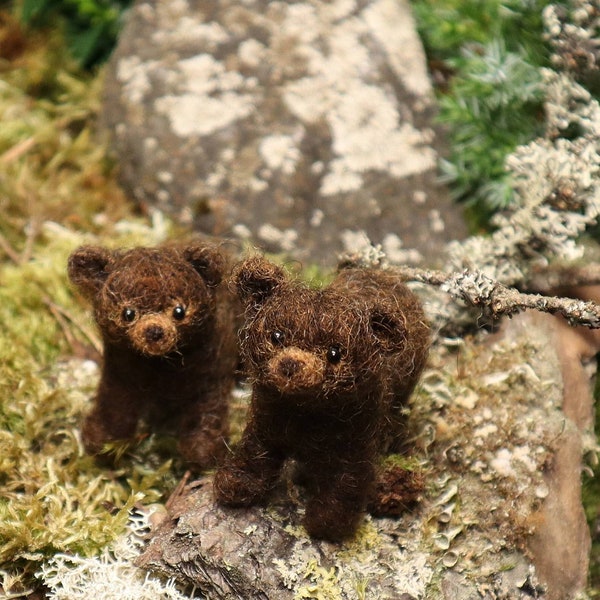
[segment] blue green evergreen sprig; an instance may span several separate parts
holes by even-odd
[[[543,132],[543,99],[540,68],[549,64],[549,51],[544,40],[542,12],[550,0],[413,0],[413,9],[432,70],[442,71],[444,81],[438,79],[439,121],[445,126],[450,144],[447,157],[440,162],[441,180],[448,184],[454,198],[466,203],[475,226],[486,225],[491,215],[511,203],[512,189],[504,164],[506,158],[518,145],[526,143]]]

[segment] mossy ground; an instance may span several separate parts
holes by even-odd
[[[0,62],[0,223],[0,593],[33,590],[38,584],[34,575],[42,563],[57,552],[71,552],[89,556],[95,554],[123,530],[129,510],[135,503],[152,503],[165,499],[183,471],[162,445],[147,437],[129,451],[113,470],[103,469],[82,451],[77,426],[93,392],[97,372],[89,358],[98,356],[99,346],[88,308],[68,284],[65,267],[68,254],[79,244],[93,242],[120,245],[154,242],[168,234],[168,224],[139,215],[118,187],[112,163],[94,128],[100,102],[101,74],[91,75],[78,71],[54,33],[24,32],[9,14],[0,14],[0,45],[4,57]]]
[[[141,436],[138,444],[127,450],[114,469],[106,469],[84,454],[79,437],[79,422],[94,391],[98,371],[89,359],[98,359],[101,349],[87,304],[72,291],[65,269],[68,254],[81,243],[98,243],[114,246],[155,243],[175,233],[174,226],[159,216],[140,215],[116,183],[116,170],[95,127],[100,105],[102,71],[92,74],[79,70],[56,32],[25,31],[9,13],[0,13],[0,48],[5,59],[0,60],[0,295],[0,592],[28,593],[40,585],[35,575],[45,561],[60,551],[94,557],[123,531],[130,509],[137,503],[148,504],[165,500],[185,470],[173,453],[174,440]],[[302,275],[312,280],[320,274],[310,271]],[[242,425],[233,423],[234,435]],[[243,409],[245,398],[236,399]]]

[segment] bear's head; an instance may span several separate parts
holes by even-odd
[[[370,383],[389,354],[402,351],[406,341],[405,324],[399,314],[380,297],[373,297],[335,285],[315,290],[299,282],[290,280],[282,269],[261,257],[251,257],[236,267],[232,280],[241,299],[246,304],[246,323],[241,333],[241,351],[252,381],[282,394],[295,397],[300,401],[322,400]]]
[[[220,283],[225,265],[225,258],[216,246],[198,244],[186,246],[166,246],[154,248],[139,247],[127,250],[114,250],[93,246],[80,247],[71,254],[68,263],[68,273],[71,280],[93,304],[96,319],[105,341],[124,345],[143,355],[162,356],[181,351],[192,340],[208,317],[215,311],[215,288]]]

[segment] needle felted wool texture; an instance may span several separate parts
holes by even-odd
[[[131,440],[141,418],[153,429],[173,429],[178,437],[178,446],[183,458],[201,468],[213,466],[224,455],[228,430],[228,400],[234,381],[238,357],[236,337],[238,304],[221,280],[228,269],[228,258],[219,245],[208,242],[181,246],[137,247],[132,249],[112,251],[103,247],[85,246],[73,251],[68,262],[68,273],[71,280],[93,304],[94,316],[102,336],[104,349],[101,377],[93,407],[82,424],[82,440],[88,452],[99,455],[107,442]]]
[[[278,479],[285,459],[295,459],[308,491],[304,525],[310,535],[335,541],[351,536],[356,530],[374,487],[376,466],[383,453],[399,446],[403,440],[402,409],[416,384],[426,361],[430,335],[420,303],[411,291],[393,275],[384,271],[364,268],[343,268],[328,287],[316,290],[289,279],[281,268],[260,257],[252,257],[237,266],[232,279],[240,297],[246,306],[246,323],[241,332],[242,358],[254,388],[248,420],[239,445],[216,474],[214,484],[216,499],[224,505],[244,506],[265,502]]]

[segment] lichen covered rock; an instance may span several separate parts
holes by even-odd
[[[296,2],[180,0],[139,0],[133,8],[107,73],[103,122],[111,132],[123,184],[140,204],[159,208],[207,232],[252,240],[266,249],[334,264],[337,251],[352,249],[353,240],[364,231],[390,255],[406,261],[406,247],[419,249],[408,258],[437,257],[446,240],[464,236],[462,219],[436,181],[435,168],[440,142],[430,124],[434,106],[423,53],[407,2],[384,0]]]
[[[559,465],[564,447],[576,455],[583,449],[585,437],[575,422],[564,413],[561,361],[554,344],[554,327],[550,317],[535,322],[527,315],[512,320],[501,336],[480,335],[462,342],[439,344],[432,352],[429,366],[411,405],[410,427],[413,437],[411,467],[425,477],[426,485],[420,501],[396,519],[368,517],[353,538],[339,545],[310,539],[301,525],[303,499],[292,486],[281,485],[278,498],[269,508],[224,509],[214,504],[210,477],[193,483],[171,503],[170,516],[156,532],[139,564],[197,586],[212,598],[346,598],[485,599],[573,598],[582,591],[587,567],[585,525],[580,507],[574,507],[568,520],[560,518],[561,512],[547,507],[565,505],[559,487],[576,485],[580,473],[574,470],[566,481]],[[560,568],[548,569],[543,560],[561,556],[545,534],[550,528],[561,536],[564,553],[585,558],[580,563],[566,562]]]

